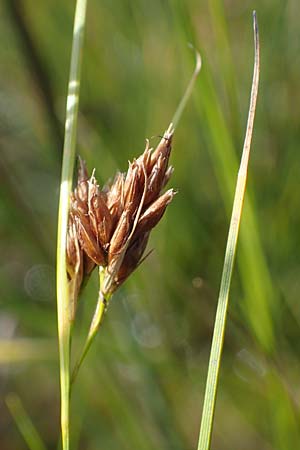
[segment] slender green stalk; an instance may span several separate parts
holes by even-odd
[[[91,323],[88,335],[85,342],[82,352],[74,367],[71,378],[71,384],[72,386],[77,376],[79,370],[92,343],[94,339],[103,320],[107,305],[110,297],[104,297],[100,287],[99,289],[98,300],[94,314]],[[102,276],[102,267],[99,267],[99,284],[101,288]]]
[[[188,85],[184,94],[180,101],[175,113],[173,117],[171,122],[175,130],[179,121],[187,103],[192,92],[194,85],[194,84],[201,69],[202,64],[201,57],[198,51],[196,50],[195,49],[196,62],[194,71]]]
[[[200,431],[198,446],[198,450],[208,450],[210,446],[214,415],[219,372],[224,338],[228,305],[229,293],[233,268],[240,222],[242,212],[244,195],[246,186],[248,165],[257,97],[259,77],[259,41],[257,20],[255,10],[253,14],[255,58],[251,95],[247,126],[240,168],[238,175],[232,213],[227,243],[217,309],[210,357],[208,371],[204,401]]]
[[[14,419],[19,430],[30,450],[46,450],[46,447],[43,442],[39,434],[33,424],[22,403],[19,397],[15,394],[11,393],[6,398],[6,403],[9,409],[11,414]]]
[[[69,201],[72,184],[75,156],[78,107],[83,38],[85,21],[87,0],[77,0],[74,23],[72,50],[67,102],[66,111],[65,133],[60,192],[58,223],[57,254],[57,295],[58,329],[60,364],[61,406],[61,419],[62,441],[63,450],[69,450],[69,403],[70,375],[71,321],[70,317],[71,301],[69,294],[66,266],[66,245],[69,205]]]

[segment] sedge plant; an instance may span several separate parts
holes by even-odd
[[[71,384],[75,381],[79,369],[98,331],[112,295],[124,282],[128,277],[143,261],[147,256],[143,256],[148,242],[150,232],[162,218],[167,206],[172,200],[176,193],[172,188],[162,194],[163,189],[169,180],[173,172],[173,167],[168,165],[171,150],[174,131],[192,91],[194,83],[201,68],[201,59],[199,53],[195,51],[196,61],[194,72],[169,126],[155,150],[149,147],[149,140],[146,141],[146,148],[143,154],[130,163],[126,174],[117,173],[113,182],[99,189],[94,173],[89,177],[84,163],[79,158],[78,182],[71,199],[67,246],[67,258],[70,289],[73,294],[73,321],[75,317],[78,296],[82,287],[92,271],[98,265],[99,277],[99,290],[98,299],[87,337],[81,354],[76,362],[72,373]]]
[[[201,67],[201,59],[197,51],[195,69],[187,88],[179,104],[172,121],[155,149],[150,148],[148,140],[144,152],[130,164],[126,174],[118,172],[113,181],[100,189],[95,176],[95,169],[89,177],[85,163],[79,158],[77,185],[72,193],[72,188],[75,154],[83,35],[86,13],[86,1],[78,0],[75,15],[70,74],[66,114],[65,136],[59,206],[57,256],[57,297],[61,395],[61,425],[63,450],[70,450],[70,402],[71,386],[103,320],[104,314],[113,294],[145,258],[144,254],[151,230],[160,220],[176,192],[172,189],[162,192],[173,172],[173,168],[168,164],[171,151],[174,131],[192,91],[193,86]],[[99,272],[99,290],[97,303],[83,350],[70,376],[71,344],[72,330],[76,315],[77,303],[81,290],[96,266]]]

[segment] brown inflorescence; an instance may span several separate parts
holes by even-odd
[[[175,190],[171,189],[162,194],[163,189],[167,183],[173,171],[172,167],[168,165],[171,149],[173,129],[171,125],[165,133],[156,149],[150,149],[148,140],[145,149],[142,155],[130,162],[127,174],[117,173],[112,183],[100,189],[93,173],[89,178],[85,163],[79,158],[79,162],[77,186],[71,196],[69,220],[67,239],[67,271],[74,299],[77,299],[82,284],[96,266],[104,267],[103,285],[100,287],[104,295],[111,294],[117,289],[140,264],[149,238],[150,231],[158,223],[175,194]]]

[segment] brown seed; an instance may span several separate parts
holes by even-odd
[[[67,235],[67,252],[66,250],[67,269],[70,279],[74,277],[76,273],[76,267],[81,264],[82,260],[82,256],[79,249],[77,232],[74,221],[73,216],[70,216],[69,221]]]
[[[151,155],[153,150],[154,149],[149,147],[149,140],[146,140],[146,147],[143,154],[138,157],[136,161],[139,166],[140,167],[144,166],[144,167],[146,171],[148,177],[151,171]],[[143,175],[143,171],[142,170],[141,175]]]
[[[120,217],[123,210],[124,204],[124,176],[122,173],[118,172],[116,175],[114,180],[112,184],[108,189],[106,193],[107,199],[106,203],[112,218],[112,226],[115,227]]]
[[[163,137],[156,148],[153,152],[151,156],[151,170],[158,159],[160,154],[161,155],[167,159],[167,164],[170,155],[172,140],[174,131],[171,126],[166,132],[165,132]]]
[[[107,246],[111,235],[112,223],[111,216],[109,212],[108,208],[106,204],[106,194],[100,190],[95,177],[93,173],[88,182],[88,214],[90,221],[91,228],[97,241],[102,247],[104,250]]]
[[[144,191],[145,183],[145,174],[148,182],[149,175],[151,171],[151,155],[152,149],[149,148],[149,143],[147,140],[146,147],[146,148],[143,154],[138,157],[135,161],[135,163],[138,169],[139,191],[140,189],[141,196]]]
[[[128,170],[124,185],[124,209],[128,210],[132,218],[137,209],[140,203],[143,192],[140,189],[139,168],[135,161],[130,166],[129,170]]]
[[[165,171],[165,175],[162,183],[162,190],[165,187],[172,175],[174,171],[174,170],[173,166],[169,166],[166,172]]]
[[[79,245],[78,237],[76,227],[72,216],[70,216],[68,229],[67,236],[67,270],[69,282],[69,290],[71,302],[70,316],[72,321],[74,319],[77,303],[78,296],[83,279],[83,255]]]
[[[105,254],[101,247],[97,242],[95,237],[92,231],[88,218],[80,214],[76,214],[75,219],[76,227],[78,235],[78,239],[82,248],[89,257],[98,265],[102,266],[106,264],[106,259]]]
[[[108,246],[111,235],[112,229],[112,221],[110,213],[105,201],[105,194],[100,192],[92,198],[90,204],[90,208],[89,213],[90,217],[94,217],[95,221],[94,229],[100,243],[104,250]]]
[[[152,169],[151,173],[149,176],[147,192],[145,200],[145,206],[148,205],[158,197],[161,191],[166,172],[168,162],[168,158],[160,154]]]
[[[71,194],[70,209],[71,212],[75,211],[75,212],[77,211],[84,215],[87,215],[88,211],[88,206],[87,202],[85,202],[75,197],[75,193],[73,194]]]
[[[83,206],[87,206],[88,194],[88,188],[89,190],[88,181],[88,175],[86,165],[84,161],[80,158],[79,158],[77,181],[77,185],[74,191],[73,197],[80,203],[80,207],[83,208],[85,207]]]
[[[86,276],[88,277],[96,266],[95,262],[91,259],[90,259],[86,253],[83,253],[83,266],[84,276]]]
[[[109,249],[108,258],[110,264],[114,258],[118,257],[124,246],[129,236],[132,225],[130,219],[132,213],[128,210],[124,210],[120,218],[117,226],[112,236]]]
[[[148,242],[149,237],[149,233],[145,233],[133,241],[127,250],[124,258],[120,268],[117,274],[115,282],[115,288],[120,286],[128,277],[138,266],[142,257]]]
[[[138,222],[137,227],[134,234],[134,237],[137,237],[151,230],[159,221],[162,217],[168,204],[172,201],[173,198],[176,193],[172,188],[162,195],[144,211]]]

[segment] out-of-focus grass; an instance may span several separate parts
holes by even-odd
[[[46,448],[31,420],[24,408],[20,399],[16,394],[10,393],[6,398],[6,404],[19,430],[27,445],[30,450],[45,450]]]
[[[299,167],[299,34],[297,1],[250,2],[226,1],[199,2],[192,0],[114,2],[105,1],[89,3],[83,70],[78,150],[103,183],[118,169],[125,170],[127,161],[144,148],[144,138],[159,135],[169,123],[192,68],[194,58],[186,44],[191,41],[202,53],[203,71],[175,136],[172,164],[176,167],[172,183],[180,191],[161,224],[153,234],[151,245],[156,250],[114,298],[100,334],[78,379],[73,401],[74,447],[90,450],[101,448],[186,449],[196,445],[211,335],[239,153],[242,145],[252,67],[251,10],[256,8],[260,24],[261,44],[261,81],[246,202],[233,285],[212,448],[282,450],[299,447],[299,336],[300,328],[299,289],[300,269],[298,252],[300,212],[297,192]],[[59,169],[61,152],[33,65],[29,63],[19,28],[9,11],[11,2],[24,5],[23,17],[51,86],[55,114],[63,128],[74,2],[43,1],[37,9],[35,1],[7,2],[0,4],[0,138],[1,290],[0,337],[13,343],[15,339],[49,340],[56,337],[54,265]],[[11,391],[17,392],[48,448],[56,448],[59,426],[58,367],[46,346],[40,360],[33,360],[25,348],[23,361],[7,361],[0,368],[2,396]],[[24,445],[5,406],[1,405],[0,447],[4,450],[20,449]],[[96,284],[92,281],[83,295],[75,338],[81,340],[96,299]]]

